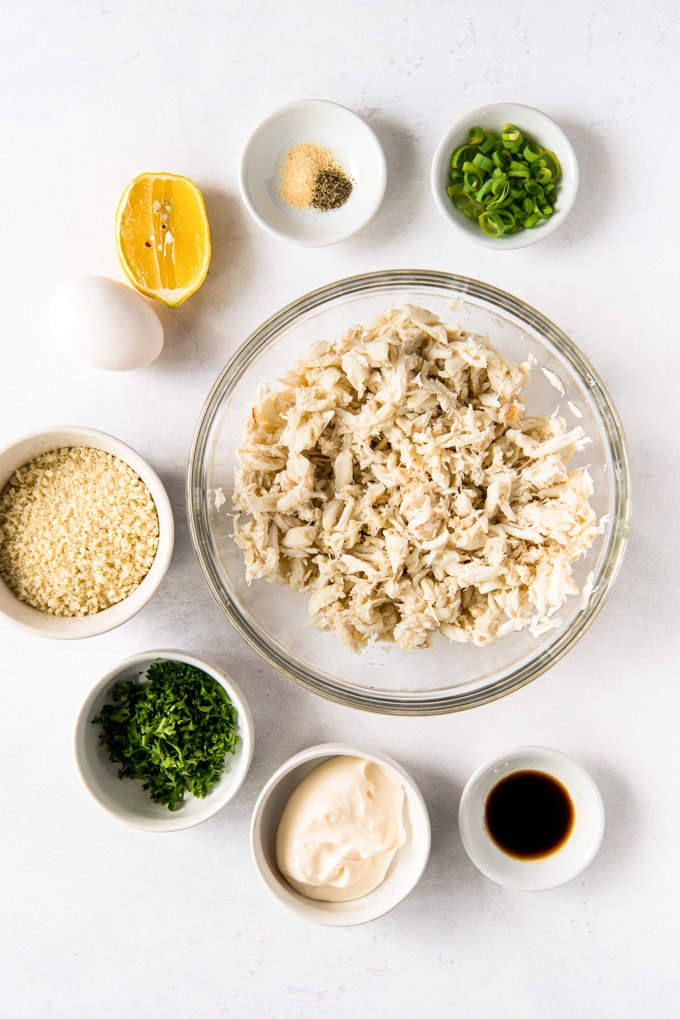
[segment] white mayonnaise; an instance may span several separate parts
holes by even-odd
[[[292,794],[283,812],[277,833],[276,852],[279,869],[294,888],[309,898],[330,901],[346,901],[358,898],[373,890],[383,881],[393,857],[405,841],[403,784],[377,764],[358,757],[338,756],[325,762],[309,773]]]

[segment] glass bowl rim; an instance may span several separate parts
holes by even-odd
[[[597,371],[576,344],[558,326],[531,305],[501,289],[463,275],[428,269],[397,269],[376,271],[345,277],[307,292],[267,318],[241,343],[220,372],[205,401],[192,440],[186,482],[186,507],[189,531],[194,552],[211,594],[238,634],[274,670],[299,685],[334,702],[376,713],[402,716],[446,714],[490,703],[523,687],[547,671],[573,647],[598,615],[618,574],[626,548],[631,514],[631,479],[629,452],[619,415]],[[409,287],[451,291],[454,296],[478,298],[498,310],[519,317],[553,346],[586,385],[605,430],[613,467],[613,507],[605,553],[598,581],[589,592],[587,606],[557,640],[541,653],[480,690],[417,695],[341,689],[277,651],[242,617],[237,603],[221,585],[208,551],[202,516],[203,473],[207,443],[217,410],[230,383],[263,351],[274,336],[302,316],[342,298]]]

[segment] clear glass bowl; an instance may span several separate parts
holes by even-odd
[[[597,373],[574,343],[554,324],[520,300],[487,284],[452,274],[422,270],[394,270],[346,278],[305,295],[267,320],[242,344],[221,373],[207,399],[195,432],[188,473],[187,492],[189,526],[196,554],[211,593],[239,634],[270,666],[307,689],[343,704],[383,713],[409,715],[437,714],[474,707],[508,694],[540,676],[575,644],[601,609],[619,570],[627,538],[630,510],[630,472],[626,444],[618,415]],[[533,355],[537,362],[525,391],[527,410],[533,414],[560,413],[571,427],[580,423],[593,442],[570,461],[570,466],[588,465],[594,486],[592,504],[598,518],[607,518],[604,532],[574,566],[573,578],[585,595],[573,596],[560,611],[561,625],[537,638],[523,630],[486,647],[452,643],[438,635],[431,650],[403,650],[376,644],[355,655],[332,634],[319,631],[309,623],[307,596],[265,581],[246,584],[243,555],[233,540],[231,508],[237,447],[259,383],[279,379],[317,339],[334,339],[353,323],[369,324],[381,311],[407,303],[417,304],[472,331],[486,334],[503,355],[518,362]],[[226,501],[219,507],[214,494],[221,488]]]

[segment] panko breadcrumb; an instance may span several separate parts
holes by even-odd
[[[48,614],[60,616],[83,616],[96,613],[126,598],[139,585],[151,567],[158,547],[159,527],[156,507],[147,486],[125,462],[102,450],[79,446],[59,448],[43,453],[16,471],[0,495],[0,577],[20,600]]]
[[[235,540],[244,553],[247,582],[263,578],[309,594],[309,612],[316,627],[335,632],[354,652],[372,640],[425,649],[437,631],[451,640],[487,645],[526,627],[535,635],[558,624],[556,612],[576,589],[571,565],[588,549],[601,529],[589,502],[593,484],[586,469],[567,470],[569,458],[589,442],[581,426],[569,430],[561,417],[527,415],[521,396],[532,366],[505,360],[485,338],[444,323],[430,311],[410,305],[383,313],[368,327],[354,326],[335,342],[319,342],[279,383],[260,386],[242,437],[233,498]]]

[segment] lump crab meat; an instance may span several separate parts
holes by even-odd
[[[411,649],[429,647],[436,632],[452,640],[486,646],[519,629],[540,633],[558,624],[557,611],[576,589],[571,565],[587,550],[601,530],[589,502],[593,485],[586,469],[568,470],[569,459],[589,441],[581,427],[568,430],[562,417],[526,415],[522,395],[531,370],[530,362],[514,363],[499,355],[486,337],[470,334],[422,308],[409,305],[384,312],[368,327],[354,326],[335,342],[319,342],[278,383],[261,385],[241,439],[233,500],[235,540],[243,552],[247,582],[263,579],[309,594],[309,611],[314,625],[333,632],[355,652],[374,639]]]

